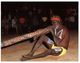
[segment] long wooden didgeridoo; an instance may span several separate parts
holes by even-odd
[[[35,36],[39,36],[40,35],[49,33],[49,31],[50,31],[52,26],[49,26],[49,27],[42,29],[40,29],[34,32],[30,33],[20,36],[13,38],[9,40],[4,41],[3,43],[2,41],[1,47],[3,47],[11,45],[21,41],[24,40],[31,38]]]

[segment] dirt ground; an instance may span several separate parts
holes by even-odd
[[[78,61],[78,32],[74,31],[71,31],[70,34],[70,39],[69,48],[67,54],[61,57],[52,56],[50,55],[46,57],[43,58],[33,59],[29,61]],[[1,60],[4,61],[20,61],[22,55],[26,54],[31,50],[33,43],[29,43],[28,41],[21,43],[5,48],[1,49]],[[42,52],[47,49],[42,45],[36,52],[35,54],[37,54]]]

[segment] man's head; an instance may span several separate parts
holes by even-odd
[[[46,17],[42,17],[42,19],[45,23],[46,22],[48,18]]]
[[[52,16],[51,18],[52,24],[58,25],[61,24],[61,18],[58,16]]]

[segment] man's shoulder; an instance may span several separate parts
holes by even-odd
[[[67,27],[63,26],[64,33],[69,33],[69,31]]]

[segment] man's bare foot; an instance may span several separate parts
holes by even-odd
[[[28,57],[23,57],[22,56],[21,61],[26,61],[32,59],[32,57],[30,56],[26,56]]]
[[[33,56],[33,55],[29,53],[29,54],[21,56],[25,58],[28,57]]]

